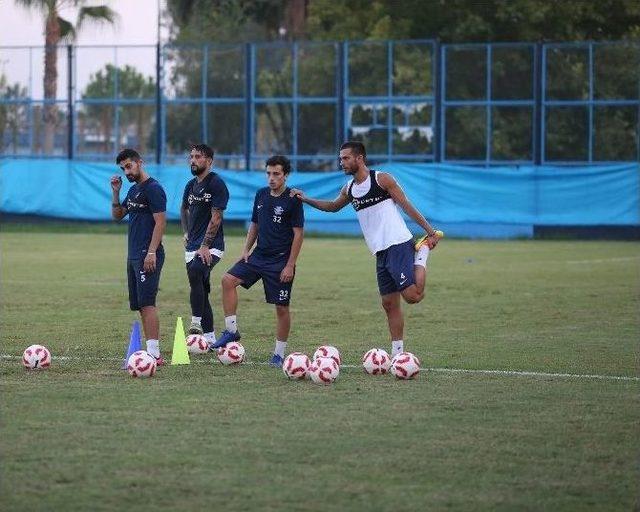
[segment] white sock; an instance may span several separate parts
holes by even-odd
[[[414,265],[419,265],[426,268],[427,261],[429,254],[429,250],[428,246],[424,245],[416,252],[414,259]]]
[[[279,357],[284,357],[287,343],[286,341],[275,340],[277,341],[275,343],[274,354],[281,356]]]
[[[157,358],[160,357],[159,340],[155,339],[149,339],[146,341],[147,351],[150,355]]]
[[[200,325],[202,317],[200,317],[192,316],[192,318],[191,323],[193,324],[194,323]]]
[[[392,343],[392,352],[391,357],[393,357],[398,354],[404,351],[403,348],[403,340],[393,340]]]
[[[210,331],[212,332],[204,333],[204,336],[207,341],[207,342],[212,343],[216,341],[215,331]]]
[[[237,322],[237,316],[235,315],[225,316],[225,326],[226,330],[232,333],[234,333],[238,331]]]

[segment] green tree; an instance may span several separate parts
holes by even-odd
[[[7,102],[0,103],[0,152],[5,153],[10,146],[14,154],[18,152],[20,129],[27,124],[27,89],[18,83],[10,85],[4,73],[0,75],[0,99],[13,101],[11,103]],[[25,103],[14,102],[17,100],[25,100]]]
[[[635,0],[602,0],[598,2],[575,0],[314,0],[302,2],[267,0],[169,0],[169,13],[174,22],[173,40],[178,43],[198,42],[237,43],[248,41],[266,41],[281,38],[277,29],[289,23],[288,11],[298,9],[300,31],[287,31],[285,39],[321,41],[363,40],[370,44],[349,46],[349,94],[365,97],[362,105],[352,104],[349,113],[354,129],[349,135],[363,140],[378,152],[387,152],[386,127],[367,129],[375,110],[378,125],[385,125],[387,113],[366,96],[386,96],[387,72],[392,72],[394,93],[419,96],[433,94],[431,68],[432,57],[423,45],[395,45],[393,70],[387,70],[386,40],[439,38],[443,43],[540,41],[629,40],[640,37],[640,3]],[[492,62],[492,99],[532,99],[533,55],[529,48],[494,48]],[[532,159],[533,109],[502,107],[493,110],[492,157],[500,159]],[[488,136],[485,132],[487,109],[483,107],[448,108],[444,119],[447,127],[446,153],[454,158],[484,158]],[[481,47],[447,51],[447,99],[486,99],[486,51]],[[410,154],[432,151],[433,111],[422,104],[394,104],[391,114],[396,125],[408,122],[393,132],[394,148]],[[564,99],[579,99],[587,86],[585,52],[558,51],[548,52],[548,95],[571,95]],[[548,112],[548,156],[581,158],[585,138],[582,117],[578,110]],[[285,50],[256,51],[256,88],[259,96],[290,96],[293,62]],[[260,150],[290,147],[292,114],[287,102],[259,105],[256,111],[256,143]],[[626,146],[615,154],[628,154],[636,144],[638,128],[632,110],[600,111],[596,148],[602,155],[622,129]],[[333,96],[335,59],[330,56],[315,57],[312,52],[300,50],[298,64],[299,87],[308,82],[310,94]],[[606,83],[608,89],[624,86],[626,97],[637,98],[638,69],[637,50],[622,49],[604,75],[615,79],[596,78],[596,83]],[[176,51],[173,81],[184,96],[200,97],[202,89],[202,60],[194,49]],[[244,79],[240,55],[233,59],[208,62],[207,95],[223,95],[231,89],[241,92]],[[299,109],[299,149],[328,131],[325,112],[306,114]],[[613,57],[596,58],[596,72]],[[191,125],[182,123],[184,132],[172,135],[184,140]],[[607,122],[604,114],[616,115],[616,122]],[[580,121],[579,129],[571,130],[572,123]],[[310,144],[304,152],[313,154]],[[621,97],[609,92],[607,97]]]
[[[308,5],[307,32],[311,38],[332,40],[355,39],[405,39],[438,38],[444,42],[553,41],[612,40],[637,38],[640,34],[640,3],[635,0],[601,0],[597,2],[588,2],[581,0],[404,0],[400,2],[389,0],[314,0]]]
[[[134,134],[137,138],[139,151],[144,154],[149,146],[153,144],[154,116],[154,105],[139,103],[129,103],[121,107],[115,107],[111,105],[85,103],[83,109],[79,114],[80,133],[94,133],[101,152],[110,152],[113,127],[114,108],[120,108],[119,114],[120,124],[124,131]],[[155,83],[152,77],[143,75],[130,65],[118,68],[108,63],[104,68],[91,75],[89,82],[81,95],[83,100],[94,99],[108,99],[125,98],[130,100],[155,98]]]
[[[65,39],[73,40],[88,20],[98,23],[113,23],[116,18],[116,13],[106,5],[94,6],[85,6],[86,0],[15,0],[17,4],[29,9],[36,9],[43,14],[45,22],[44,30],[45,40],[44,71],[43,81],[44,93],[45,104],[43,110],[44,132],[44,141],[43,148],[45,153],[50,154],[53,150],[55,130],[58,119],[57,107],[54,102],[57,95],[57,56],[58,44]],[[59,13],[62,8],[68,6],[79,7],[78,18],[75,26],[69,21],[61,17]]]

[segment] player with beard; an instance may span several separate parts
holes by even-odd
[[[143,169],[143,162],[139,154],[134,149],[125,149],[117,155],[116,162],[124,173],[128,181],[134,184],[129,190],[124,201],[120,203],[119,196],[123,181],[119,175],[112,176],[110,180],[112,191],[112,217],[116,220],[120,220],[129,214],[127,270],[130,306],[131,310],[140,312],[148,353],[155,357],[158,365],[164,364],[159,347],[159,319],[155,302],[165,255],[162,243],[162,239],[166,225],[166,196],[162,186]]]
[[[366,150],[361,142],[346,142],[341,146],[339,157],[342,170],[353,178],[341,190],[337,198],[332,201],[308,198],[301,190],[293,189],[291,194],[300,198],[303,202],[323,211],[336,212],[351,202],[355,210],[368,248],[376,257],[377,280],[383,308],[386,314],[392,345],[392,356],[404,351],[403,335],[404,321],[401,305],[401,297],[408,303],[418,303],[423,299],[426,279],[426,267],[429,251],[435,247],[442,236],[442,232],[436,231],[410,202],[392,175],[370,169],[366,166]],[[415,244],[403,218],[398,210],[398,206],[426,232]]]
[[[185,257],[187,274],[190,286],[190,301],[192,316],[188,334],[203,334],[211,345],[215,340],[213,313],[209,298],[210,290],[210,274],[212,269],[224,255],[223,212],[227,206],[229,195],[228,189],[219,175],[212,171],[214,153],[212,148],[205,144],[196,144],[191,147],[189,158],[191,174],[195,176],[185,186],[181,208],[181,223],[184,235]]]

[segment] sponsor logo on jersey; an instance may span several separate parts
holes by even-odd
[[[201,196],[197,196],[192,193],[190,193],[188,197],[188,201],[189,205],[193,204],[195,202],[210,202],[212,195],[208,193],[206,193]]]
[[[131,200],[132,199],[127,199],[127,209],[142,209],[147,207],[147,204],[141,203],[137,203]]]
[[[375,205],[389,198],[384,195],[379,195],[374,197],[362,198],[357,198],[353,197],[351,203],[353,207],[356,211],[360,209]]]

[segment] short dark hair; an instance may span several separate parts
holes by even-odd
[[[268,166],[274,166],[279,165],[282,167],[284,175],[288,175],[291,171],[291,164],[288,158],[282,155],[274,155],[267,159],[265,167]]]
[[[190,150],[194,150],[200,152],[203,154],[208,158],[213,159],[214,157],[214,151],[211,147],[206,144],[202,143],[199,143],[195,144],[191,144]]]
[[[349,149],[357,155],[361,155],[366,159],[366,149],[363,143],[358,141],[348,141],[343,143],[339,150]]]
[[[133,149],[129,148],[125,148],[118,154],[116,160],[116,164],[119,165],[123,161],[127,159],[138,161],[142,159],[139,153]]]

